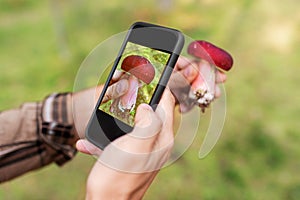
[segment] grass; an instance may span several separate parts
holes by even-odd
[[[45,1],[3,0],[0,7],[0,82],[1,86],[0,103],[1,110],[17,107],[23,102],[40,100],[53,91],[71,91],[76,73],[82,61],[97,44],[114,34],[126,30],[132,22],[139,20],[162,24],[180,29],[192,38],[208,40],[226,49],[233,55],[235,62],[234,68],[228,75],[226,86],[227,102],[227,115],[222,135],[213,151],[203,161],[197,158],[203,136],[198,135],[193,144],[184,155],[172,165],[162,170],[147,193],[145,199],[275,199],[299,199],[300,184],[299,169],[300,143],[299,104],[300,96],[298,87],[300,70],[299,47],[300,20],[298,12],[299,3],[293,0],[281,1],[242,1],[232,0],[224,2],[208,0],[199,2],[199,1],[172,0],[170,6],[165,7],[162,1],[153,1],[127,2],[112,0],[102,3],[82,1],[53,1],[59,9],[59,22],[63,24],[64,35],[60,37],[66,46],[61,43],[54,27],[58,22],[54,20],[55,13],[49,2]],[[84,199],[85,180],[94,159],[80,155],[62,169],[52,165],[36,172],[31,173],[0,186],[0,199]],[[204,115],[201,127],[206,127],[209,121],[208,115]]]

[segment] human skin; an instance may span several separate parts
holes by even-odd
[[[173,113],[175,105],[175,100],[169,89],[166,89],[158,106],[156,111],[153,111],[151,107],[146,104],[142,104],[138,107],[135,119],[135,127],[132,132],[117,139],[107,146],[103,152],[100,151],[85,140],[79,140],[76,146],[79,151],[90,154],[98,154],[99,158],[90,173],[87,182],[86,199],[141,199],[152,182],[159,170],[167,160],[173,145],[174,138],[173,129]],[[111,166],[111,160],[118,160]],[[136,170],[132,172],[131,167]],[[126,165],[126,169],[122,166]],[[136,167],[138,164],[140,167]]]
[[[173,93],[167,88],[164,93],[155,113],[149,105],[142,104],[138,107],[135,119],[136,126],[132,132],[115,140],[102,151],[84,139],[78,140],[76,146],[80,152],[98,156],[98,160],[91,171],[87,180],[86,199],[141,199],[145,193],[160,169],[167,160],[173,145],[174,138],[173,129],[173,115],[176,103],[180,106],[181,96],[177,96],[185,91],[182,89],[192,84],[199,72],[199,67],[206,67],[203,63],[196,62],[181,58],[177,62],[175,70],[169,82],[169,86],[173,87]],[[111,88],[106,99],[117,97],[113,91],[126,92],[125,81],[122,85],[116,85],[120,80],[116,77],[118,81],[111,85]],[[217,85],[226,81],[226,75],[217,70],[215,86],[216,90],[215,98],[219,97],[221,94]],[[94,95],[96,100],[104,87],[100,86],[95,89],[86,90],[84,96],[89,96]],[[182,111],[191,109],[183,107]],[[142,158],[137,156],[142,153]],[[74,98],[81,98],[75,95]],[[176,99],[173,97],[175,92]],[[153,152],[160,152],[154,154]]]
[[[184,104],[186,96],[188,96],[189,90],[187,90],[193,83],[193,82],[200,72],[199,68],[207,67],[204,62],[199,62],[192,60],[186,58],[181,56],[178,60],[175,67],[174,71],[169,81],[168,86],[175,97],[177,106],[178,104],[182,113],[189,111],[189,110],[196,105],[186,105]],[[72,98],[74,118],[74,122],[78,136],[78,138],[85,138],[85,129],[97,101],[103,89],[103,85],[101,85],[96,87],[87,89],[79,92],[73,93]],[[122,73],[120,72],[113,77],[112,84],[109,88],[103,100],[113,99],[117,98],[125,94],[128,88],[128,83],[126,79],[119,79],[122,77]],[[217,70],[216,74],[215,85],[215,98],[220,97],[221,93],[220,89],[218,85],[224,83],[227,77],[221,70]]]

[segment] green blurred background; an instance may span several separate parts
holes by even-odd
[[[40,100],[49,93],[56,91],[71,91],[76,73],[82,61],[97,44],[114,34],[126,30],[131,23],[138,20],[147,21],[177,28],[193,38],[208,40],[227,50],[234,56],[235,64],[233,70],[229,73],[226,85],[227,101],[227,115],[222,135],[213,151],[203,160],[198,160],[198,153],[202,138],[197,137],[192,146],[175,164],[163,169],[147,193],[145,199],[274,199],[300,199],[300,144],[300,121],[300,93],[298,87],[300,80],[300,2],[296,0],[261,0],[257,1],[245,0],[177,0],[129,1],[113,0],[105,1],[59,0],[38,1],[34,0],[0,0],[0,82],[1,86],[0,103],[1,110],[17,107],[23,102]],[[79,154],[74,160],[62,168],[52,165],[41,170],[26,175],[0,186],[0,199],[84,199],[85,183],[88,172],[94,161],[91,157]]]

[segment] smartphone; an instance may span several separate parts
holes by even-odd
[[[134,126],[134,119],[137,107],[142,103],[148,103],[154,110],[158,104],[182,49],[184,44],[184,38],[181,32],[177,30],[157,25],[141,22],[136,22],[130,27],[116,59],[115,60],[110,73],[86,129],[86,138],[92,143],[103,150],[110,142],[123,135],[132,131]],[[112,79],[118,73],[119,78],[128,80],[128,89],[127,93],[120,97],[103,101],[107,91],[112,84]]]

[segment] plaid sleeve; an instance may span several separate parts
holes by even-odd
[[[56,93],[50,95],[43,100],[45,101],[38,103],[25,103],[20,108],[1,112],[0,115],[0,134],[1,138],[0,143],[0,183],[21,175],[29,171],[40,168],[53,162],[59,165],[62,165],[74,157],[76,153],[75,143],[78,138],[74,127],[71,104],[72,100],[72,96],[71,93]]]

